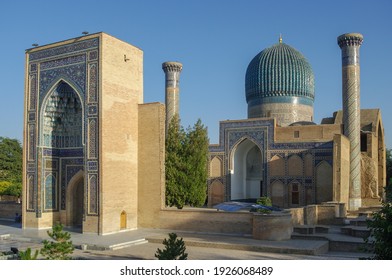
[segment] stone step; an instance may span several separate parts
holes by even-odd
[[[109,246],[109,249],[112,250],[116,250],[126,248],[132,246],[134,246],[144,244],[149,242],[144,238],[141,239],[135,240],[127,242],[116,244]]]
[[[380,205],[376,205],[370,206],[360,207],[358,210],[358,212],[369,212],[367,211],[373,212],[377,212],[381,210],[382,206],[381,203]]]
[[[338,227],[331,226],[327,234],[318,233],[312,234],[302,234],[293,232],[291,238],[297,240],[309,240],[307,241],[327,240],[329,243],[329,252],[342,252],[363,253],[365,254],[369,252],[372,246],[371,244],[366,244],[363,237],[369,234],[369,230],[365,227],[354,226],[352,225],[346,225],[348,226]]]
[[[349,225],[354,226],[358,226],[367,227],[367,222],[368,218],[361,216],[363,217],[360,217],[352,219],[349,220]]]
[[[334,240],[329,242],[329,250],[331,251],[344,252],[355,252],[360,253],[360,252],[364,253],[370,251],[371,247],[372,246],[367,244],[362,241],[361,242],[355,241],[350,241]]]
[[[306,234],[306,235],[310,234],[314,234],[315,232],[315,226],[305,225],[298,225],[293,227],[293,232],[302,234]]]
[[[361,216],[372,217],[373,213],[376,212],[380,211],[382,207],[382,205],[375,205],[373,206],[361,207],[356,210],[351,210],[347,211],[347,217],[350,218],[355,218]]]
[[[98,251],[113,250],[117,250],[129,247],[143,244],[148,243],[148,241],[144,238],[140,239],[138,239],[126,242],[119,243],[111,245],[105,246],[100,246],[88,244],[85,244],[75,245],[76,248],[86,251],[84,250]]]
[[[256,246],[253,242],[241,242],[237,243],[234,239],[229,242],[224,240],[216,241],[212,242],[197,238],[188,238],[184,239],[186,246],[214,248],[249,251],[260,252],[291,254],[314,255],[318,255],[327,254],[329,246],[328,240],[324,239],[314,240],[310,242],[307,240],[296,240],[296,242],[292,242],[292,240],[284,241],[271,241],[259,240]],[[162,244],[164,237],[160,237],[148,237],[147,239],[149,243],[157,243]]]
[[[349,225],[341,228],[341,231],[343,234],[355,237],[364,238],[368,237],[370,234],[370,229],[366,228],[368,227],[360,226],[353,226]]]
[[[329,246],[328,249],[329,252],[347,252],[364,253],[368,251],[372,246],[367,244],[362,240],[364,239],[352,238],[353,237],[347,238],[337,238],[336,235],[334,237],[330,237],[327,235],[308,235],[293,233],[290,239],[297,240],[305,240],[312,241],[310,240],[320,241],[325,240],[323,241],[328,241]]]
[[[302,234],[307,234],[324,233],[328,233],[329,231],[329,226],[319,225],[298,225],[293,227],[293,232],[294,232]]]
[[[372,211],[362,211],[364,212],[359,212],[358,215],[358,217],[365,217],[370,218],[372,217],[374,212]]]
[[[10,234],[1,234],[0,236],[0,240],[2,240],[9,239],[10,238]]]

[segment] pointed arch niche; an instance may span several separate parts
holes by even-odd
[[[210,198],[209,205],[211,206],[224,202],[224,195],[225,193],[224,186],[221,181],[217,180],[214,180],[211,185],[210,187],[209,200]]]
[[[263,176],[263,160],[260,148],[252,141],[248,139],[245,139],[237,145],[237,147],[232,151],[231,188],[231,200],[254,199],[262,196]]]
[[[270,187],[271,191],[271,196],[272,204],[279,207],[284,208],[285,206],[285,202],[284,204],[285,198],[285,187],[283,182],[279,180],[277,180],[273,182]]]
[[[271,159],[269,163],[269,172],[270,176],[284,176],[285,174],[285,159],[278,155],[274,155]]]
[[[332,201],[333,187],[333,172],[332,167],[328,162],[324,161],[322,161],[317,165],[316,170],[316,202],[319,203],[323,202]]]
[[[303,174],[303,162],[301,158],[297,155],[293,155],[289,157],[288,162],[288,175],[291,176],[302,176]]]
[[[222,160],[218,157],[214,156],[210,163],[210,177],[221,177],[222,175]]]
[[[84,200],[84,178],[83,174],[84,154],[84,114],[83,99],[72,84],[61,78],[50,89],[43,100],[40,110],[39,135],[39,145],[42,151],[39,155],[43,168],[43,174],[53,174],[53,177],[41,177],[41,185],[45,191],[44,212],[55,211],[60,212],[60,218],[69,226],[81,226],[83,222]],[[79,177],[74,177],[78,174]]]
[[[82,147],[83,136],[83,109],[81,99],[75,90],[67,83],[61,79],[44,100],[41,118],[41,130],[40,145],[45,147],[56,148],[78,148]]]
[[[84,205],[84,172],[81,170],[76,174],[72,177],[67,187],[66,196],[67,207],[66,208],[66,225],[69,226],[78,227],[82,226],[83,219]]]

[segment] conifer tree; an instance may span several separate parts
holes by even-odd
[[[26,251],[19,251],[18,255],[18,259],[21,260],[37,260],[39,252],[39,250],[36,250],[33,255],[32,250],[31,248],[27,248]]]
[[[169,239],[164,238],[163,245],[165,245],[165,249],[162,250],[158,248],[155,257],[160,260],[187,260],[188,255],[189,254],[185,253],[186,248],[185,243],[182,238],[178,239],[177,238],[177,234],[173,233],[169,233]]]
[[[73,253],[74,247],[72,243],[70,233],[63,231],[63,225],[57,222],[52,228],[52,231],[46,231],[53,241],[44,240],[43,243],[44,245],[40,252],[46,259],[51,260],[66,260],[71,259],[71,254]]]
[[[183,130],[180,125],[178,115],[175,115],[170,122],[169,127],[167,134],[166,141],[166,156],[165,161],[166,183],[166,205],[175,206],[180,209],[185,205],[186,201],[186,193],[183,187],[184,173],[183,149],[183,145],[185,137],[185,134]]]
[[[206,198],[206,184],[208,175],[207,172],[208,150],[209,141],[207,134],[207,130],[203,125],[200,119],[199,119],[192,129],[188,128],[186,140],[184,147],[186,156],[185,158],[187,169],[187,174],[185,184],[185,188],[188,194],[187,204],[196,207],[204,205]]]
[[[207,168],[208,152],[208,143],[207,130],[202,124],[200,118],[192,129],[189,127],[186,132],[181,126],[178,116],[175,116],[170,123],[166,139],[166,157],[165,161],[166,177],[166,205],[175,206],[180,209],[185,205],[189,205],[197,207],[201,206],[205,203],[206,197]]]

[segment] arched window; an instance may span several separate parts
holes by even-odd
[[[278,155],[274,155],[271,159],[269,163],[269,170],[270,176],[284,176],[285,174],[285,160],[281,157]]]
[[[53,175],[51,174],[47,176],[45,180],[45,209],[52,210],[52,209],[56,209],[57,205],[56,200],[57,192],[56,188],[57,186],[56,181],[56,177]]]
[[[291,204],[294,205],[299,205],[300,203],[300,187],[298,182],[295,182],[291,184]]]
[[[302,176],[303,174],[303,162],[301,158],[297,155],[292,155],[288,160],[288,175],[291,176]]]
[[[222,162],[218,157],[214,157],[211,161],[210,164],[210,177],[221,177],[222,175]]]

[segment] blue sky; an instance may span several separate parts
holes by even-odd
[[[199,117],[208,128],[211,144],[218,141],[219,120],[247,118],[247,105],[245,100],[244,81],[247,65],[258,52],[278,42],[279,34],[283,35],[283,41],[303,53],[312,66],[315,76],[315,120],[318,124],[323,117],[331,116],[334,111],[341,109],[341,69],[340,50],[336,42],[337,36],[350,32],[363,33],[364,40],[361,50],[361,108],[381,108],[386,135],[387,148],[392,148],[392,111],[391,107],[392,57],[392,0],[363,1],[359,0],[317,1],[313,0],[279,1],[249,0],[199,0],[195,1],[175,0],[155,1],[149,0],[69,1],[20,1],[16,0],[0,2],[0,36],[2,43],[0,49],[0,135],[22,140],[23,126],[24,63],[24,51],[34,43],[42,45],[79,36],[84,30],[93,33],[103,31],[138,47],[144,51],[144,102],[164,101],[164,74],[160,65],[166,61],[179,61],[183,63],[181,78],[180,114],[183,126],[193,125]]]

